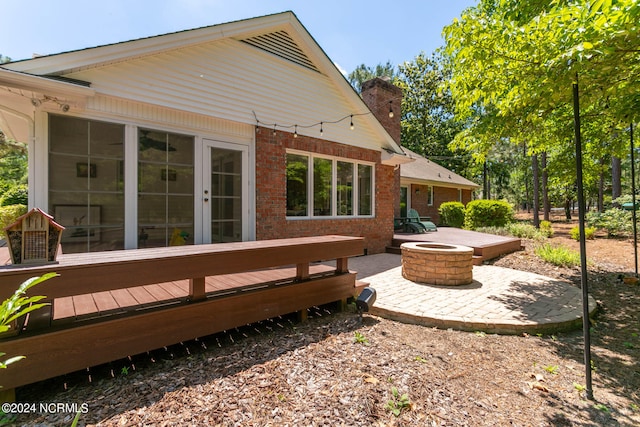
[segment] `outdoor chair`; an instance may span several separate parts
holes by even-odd
[[[420,217],[419,213],[414,209],[410,209],[407,215],[408,221],[408,225],[412,225],[415,231],[413,232],[426,232],[437,231],[437,226],[432,222],[430,217]]]

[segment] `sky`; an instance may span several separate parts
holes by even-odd
[[[301,22],[329,57],[343,73],[348,74],[361,64],[372,67],[388,61],[396,65],[412,60],[422,52],[429,54],[444,43],[441,35],[443,27],[449,24],[466,8],[476,4],[477,0],[401,0],[396,2],[375,0],[176,0],[0,0],[3,18],[0,27],[0,54],[13,60],[28,59],[34,54],[46,55],[163,34],[292,10]]]

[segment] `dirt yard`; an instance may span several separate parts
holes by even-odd
[[[354,312],[334,313],[322,306],[311,311],[309,321],[301,325],[287,318],[275,319],[96,368],[21,388],[17,393],[18,402],[55,402],[87,404],[79,425],[121,426],[183,426],[187,425],[254,426],[640,426],[640,286],[622,283],[618,276],[634,271],[632,240],[610,240],[600,237],[587,243],[587,255],[590,262],[589,289],[601,308],[591,327],[594,401],[586,399],[582,331],[546,336],[503,336],[427,328],[365,315],[362,322]],[[497,259],[494,264],[566,279],[579,286],[580,270],[554,267],[534,257],[531,242],[525,242],[526,250]],[[70,425],[74,413],[20,416],[12,421],[16,425]],[[578,248],[578,243],[567,237],[572,224],[555,219],[552,242]]]

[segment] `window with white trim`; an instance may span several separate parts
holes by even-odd
[[[432,186],[428,186],[427,189],[427,202],[428,206],[433,206],[433,193],[434,187]]]
[[[374,165],[370,163],[357,162],[350,159],[328,157],[293,151],[288,151],[286,158],[287,217],[339,217],[372,216],[374,203]]]

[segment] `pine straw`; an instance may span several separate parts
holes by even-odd
[[[83,372],[18,389],[20,402],[87,402],[89,411],[81,416],[81,425],[128,426],[218,425],[223,426],[592,426],[640,425],[640,389],[638,304],[640,300],[639,287],[626,285],[617,280],[618,274],[608,258],[605,270],[597,266],[590,274],[591,292],[603,308],[592,330],[595,402],[587,400],[580,386],[585,385],[581,331],[551,336],[502,336],[427,328],[365,315],[362,322],[354,312],[328,314],[323,308],[307,322],[300,325],[285,318],[254,325],[94,369],[91,384]],[[497,264],[577,281],[578,270],[552,267],[538,260],[529,250],[503,257]],[[74,414],[32,415],[19,418],[16,424],[69,425]],[[388,401],[393,400],[392,386],[411,401],[396,417],[390,410]],[[123,375],[121,367],[136,367]]]

